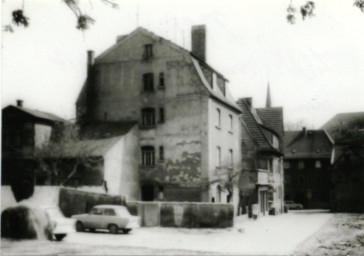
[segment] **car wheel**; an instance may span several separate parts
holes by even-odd
[[[108,230],[109,228],[109,232],[112,234],[117,234],[118,233],[118,229],[117,225],[113,224],[110,224]]]
[[[56,241],[60,241],[65,237],[66,237],[67,234],[57,234],[53,235],[55,236],[55,238]]]
[[[84,230],[84,226],[82,222],[78,221],[76,223],[76,231],[79,232],[83,232]]]
[[[122,231],[124,234],[128,234],[131,230],[132,229],[122,229]]]

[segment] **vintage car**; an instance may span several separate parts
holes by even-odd
[[[124,233],[128,233],[134,228],[140,227],[140,218],[136,216],[131,215],[128,210],[125,206],[117,205],[97,205],[92,208],[88,213],[84,214],[74,215],[70,218],[76,219],[76,231],[81,232],[87,229],[90,231],[94,231],[98,229],[104,229],[109,230],[110,233],[117,234],[120,229]]]
[[[285,205],[289,210],[293,209],[291,210],[298,209],[296,210],[303,209],[303,205],[290,200],[291,201],[285,201]]]
[[[55,240],[60,241],[69,233],[75,232],[75,220],[68,218],[65,217],[59,208],[60,207],[54,206],[42,206],[41,208],[45,211],[48,216],[49,217],[52,228],[53,238]]]

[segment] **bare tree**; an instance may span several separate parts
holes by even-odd
[[[103,160],[101,156],[95,155],[96,146],[83,141],[79,140],[78,135],[78,127],[75,125],[66,125],[60,124],[61,127],[55,128],[58,130],[50,143],[35,150],[34,154],[34,158],[37,165],[36,172],[36,176],[41,177],[46,177],[51,184],[58,185],[68,185],[68,182],[81,170],[96,171]]]
[[[217,168],[216,175],[217,177],[209,182],[211,184],[216,184],[216,183],[220,185],[222,191],[226,191],[228,195],[227,196],[227,201],[230,202],[232,198],[233,194],[234,185],[236,185],[239,177],[240,171],[238,167],[238,171],[234,171],[234,169],[230,167],[224,166]]]
[[[87,30],[95,21],[93,18],[85,13],[80,6],[80,0],[61,0],[74,14],[76,17],[76,28],[82,31]],[[21,26],[28,27],[30,23],[30,18],[25,15],[25,0],[23,0],[21,8],[13,11],[12,14],[12,22],[17,26]],[[104,4],[113,8],[118,8],[117,0],[97,0]],[[12,32],[15,30],[11,25],[12,24],[3,25],[3,31]],[[90,4],[92,4],[92,0],[89,0]]]

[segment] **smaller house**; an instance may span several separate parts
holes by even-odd
[[[270,210],[273,213],[279,213],[283,212],[283,197],[284,193],[283,172],[283,153],[281,144],[283,144],[283,115],[282,108],[266,108],[256,109],[252,108],[252,98],[239,99],[238,104],[242,108],[241,122],[242,126],[241,131],[242,165],[242,171],[239,179],[240,201],[239,205],[243,214],[248,213],[251,218],[254,204],[258,207],[258,215],[268,215]]]
[[[47,145],[56,132],[58,124],[66,123],[65,120],[57,116],[46,112],[25,108],[23,106],[23,101],[18,100],[16,106],[10,105],[6,107],[2,110],[2,185],[10,185],[13,179],[18,179],[23,174],[32,172],[34,167],[33,154],[35,150],[45,145]]]
[[[330,200],[330,190],[332,189],[330,167],[332,157],[334,152],[333,149],[334,143],[330,136],[323,130],[308,130],[304,128],[300,131],[286,131],[285,136],[285,162],[284,166],[285,172],[285,196],[286,200],[293,200],[297,203],[301,203],[306,208],[329,208]]]

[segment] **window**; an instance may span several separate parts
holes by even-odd
[[[230,131],[233,131],[233,116],[231,115],[229,115],[230,127]]]
[[[145,73],[147,74],[143,74],[143,85],[144,91],[153,91],[154,89],[154,77],[153,73]]]
[[[151,44],[147,44],[143,46],[145,47],[144,48],[143,59],[147,60],[152,58],[153,56],[153,45]]]
[[[164,74],[162,71],[160,74],[159,72],[159,86],[160,88],[164,88],[165,87]]]
[[[164,123],[165,121],[165,119],[164,108],[160,108],[159,111],[159,121],[160,123]]]
[[[217,167],[220,167],[221,165],[221,149],[218,145],[217,150],[217,156],[216,154],[217,160]]]
[[[230,159],[230,166],[232,169],[234,165],[232,164],[234,163],[233,160],[233,150],[231,149],[229,149]]]
[[[90,213],[93,215],[102,215],[102,209],[100,208],[93,208]]]
[[[162,161],[164,160],[164,148],[165,147],[161,146],[159,148],[159,160]]]
[[[284,163],[284,169],[289,169],[290,167],[290,162],[286,161]]]
[[[269,172],[273,173],[273,159],[269,159],[268,162],[268,166]]]
[[[315,163],[315,168],[321,168],[321,161],[320,160],[316,160]]]
[[[111,216],[116,216],[115,210],[114,209],[106,208],[104,210],[104,215]]]
[[[215,109],[217,110],[217,123],[216,127],[219,128],[220,128],[221,124],[221,112],[219,108]]]
[[[150,127],[155,125],[155,112],[154,108],[146,108],[142,109],[142,126],[145,127]]]
[[[298,164],[298,169],[304,169],[304,162],[303,161],[299,161]]]
[[[155,163],[154,148],[153,146],[144,146],[141,148],[142,152],[142,165],[145,166],[154,166]]]

